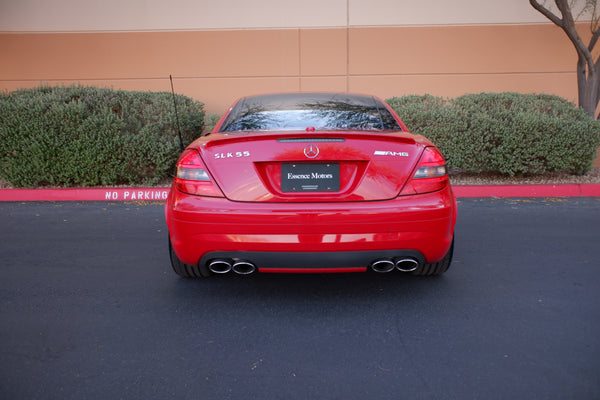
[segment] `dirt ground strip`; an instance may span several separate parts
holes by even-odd
[[[457,171],[452,171],[450,177],[452,185],[520,185],[543,184],[593,184],[600,183],[600,168],[594,168],[585,175],[573,175],[565,173],[547,173],[535,175],[521,176],[504,176],[499,174],[489,173],[469,173]]]

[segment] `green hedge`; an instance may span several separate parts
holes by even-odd
[[[218,122],[221,117],[221,115],[220,114],[212,113],[207,113],[205,116],[205,121],[204,119],[205,126],[204,128],[206,132],[211,132],[212,130]]]
[[[600,141],[600,123],[588,117],[585,112],[562,98],[550,95],[529,95],[514,93],[484,93],[464,95],[451,100],[429,95],[396,97],[387,100],[388,104],[394,109],[412,131],[428,138],[441,148],[450,168],[472,172],[495,172],[512,176],[517,175],[564,171],[574,174],[583,174],[591,169]]]
[[[0,94],[0,178],[16,187],[124,185],[152,185],[169,178],[173,172],[179,149],[172,95],[168,92],[136,92],[78,86],[65,87],[43,87]],[[440,147],[452,169],[473,172],[496,172],[509,175],[564,171],[576,174],[586,173],[591,167],[600,141],[600,123],[588,117],[584,112],[562,98],[548,95],[527,95],[512,93],[468,94],[451,100],[429,95],[396,97],[387,100],[413,132],[426,136]],[[205,116],[202,103],[180,95],[176,95],[183,139],[186,145],[199,136],[204,128]],[[218,119],[218,115],[209,115],[206,122],[212,126]]]
[[[169,177],[173,172],[179,149],[172,94],[168,92],[137,92],[78,86],[65,87],[43,87],[0,94],[0,178],[17,187],[58,186],[77,186],[154,184]],[[183,140],[186,145],[202,133],[204,121],[203,104],[181,95],[176,96]]]

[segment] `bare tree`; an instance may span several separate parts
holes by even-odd
[[[538,11],[563,30],[566,34],[574,46],[578,55],[577,68],[578,98],[579,106],[585,110],[590,116],[594,117],[600,98],[600,56],[594,60],[592,52],[600,36],[600,28],[598,11],[597,6],[597,0],[582,0],[578,2],[577,0],[553,0],[561,16],[560,17],[544,5],[535,0],[529,0],[530,4]],[[573,16],[573,9],[578,3],[581,8],[576,16],[578,17],[585,13],[586,15],[591,14],[590,30],[592,35],[587,47],[576,29],[576,17]]]

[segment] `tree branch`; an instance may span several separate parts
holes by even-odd
[[[592,34],[593,34],[591,38],[588,46],[588,50],[591,52],[596,44],[598,40],[600,37],[600,28],[593,31],[592,30]]]
[[[588,45],[586,46],[576,28],[576,23],[571,10],[573,3],[568,0],[553,0],[562,17],[558,16],[536,0],[529,0],[531,6],[564,31],[575,48],[578,57],[577,66],[577,73],[579,106],[584,109],[589,115],[594,116],[600,97],[600,55],[595,61],[592,54],[592,50],[600,39],[600,16],[597,15],[596,1],[593,2],[593,11],[591,24],[590,26],[592,35]],[[586,9],[592,3],[586,3]]]
[[[572,14],[570,5],[567,2],[567,0],[554,0],[557,7],[560,12],[561,12],[563,24],[563,29],[565,25],[569,26],[573,26],[575,25],[575,21]]]
[[[575,27],[575,22],[567,0],[554,0],[555,4],[562,15],[562,19],[557,16],[544,6],[540,4],[537,0],[529,0],[530,4],[537,10],[558,26],[561,27],[573,44],[578,54],[585,59],[588,66],[588,72],[594,73],[594,61],[590,51],[581,38]]]
[[[562,28],[563,26],[563,20],[561,19],[544,6],[540,4],[539,4],[537,0],[529,0],[530,3],[532,7],[538,11],[551,21],[558,26]]]
[[[590,29],[592,36],[588,45],[588,49],[591,53],[593,49],[597,42],[600,37],[600,15],[598,15],[597,2],[598,1],[594,1],[592,9],[592,16],[590,24]]]
[[[555,4],[556,4],[563,17],[563,29],[576,48],[577,52],[583,56],[588,66],[588,74],[594,74],[594,61],[590,51],[581,38],[575,27],[575,22],[569,5],[567,0],[555,0]]]

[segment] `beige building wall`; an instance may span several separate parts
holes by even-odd
[[[425,2],[410,0],[170,0],[0,0],[0,89],[9,90],[24,87],[76,83],[136,90],[170,90],[169,75],[173,75],[176,91],[205,102],[208,112],[222,113],[233,100],[243,95],[285,91],[348,91],[374,94],[383,97],[428,93],[443,96],[454,96],[471,92],[494,91],[545,92],[576,100],[575,53],[566,36],[530,6],[527,0],[432,0]]]

